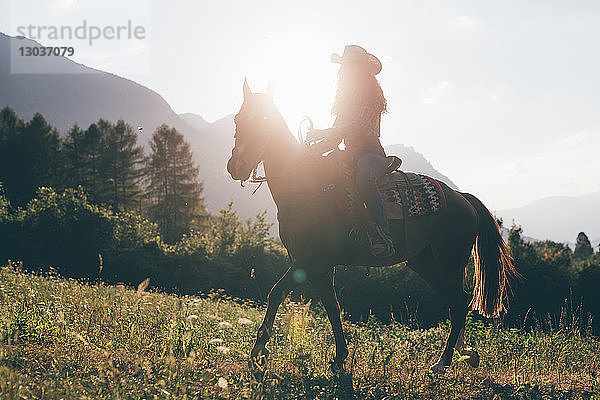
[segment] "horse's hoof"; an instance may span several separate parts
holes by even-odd
[[[447,370],[449,366],[444,363],[441,359],[434,364],[430,367],[429,371],[435,374],[441,375],[446,373]]]
[[[480,358],[476,350],[471,349],[469,350],[463,350],[461,353],[461,357],[466,357],[464,356],[468,357],[463,359],[469,366],[473,368],[477,368],[479,366]]]
[[[257,372],[263,371],[265,367],[268,360],[269,352],[266,348],[264,348],[258,351],[252,351],[248,361],[249,367],[253,372]]]

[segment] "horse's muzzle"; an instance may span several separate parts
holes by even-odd
[[[233,179],[236,180],[245,181],[249,179],[252,169],[248,167],[248,164],[244,160],[239,157],[232,156],[228,161],[227,166],[227,170]]]

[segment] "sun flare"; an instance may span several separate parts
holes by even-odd
[[[329,62],[330,54],[340,49],[332,49],[319,42],[318,38],[308,38],[304,36],[283,34],[276,36],[265,36],[263,42],[255,50],[255,56],[248,68],[248,79],[253,90],[258,92],[265,91],[269,78],[273,81],[275,88],[275,103],[294,134],[301,119],[304,115],[310,116],[317,128],[325,128],[331,124],[332,119],[330,111],[334,96],[337,76],[337,66]]]

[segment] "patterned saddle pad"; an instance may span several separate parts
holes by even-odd
[[[439,182],[433,178],[422,174],[394,172],[383,177],[378,184],[379,190],[383,198],[388,216],[388,219],[403,219],[404,215],[403,210],[403,196],[407,201],[407,216],[412,217],[426,215],[435,213],[445,208],[446,204],[445,195]]]
[[[433,178],[425,175],[408,172],[404,173],[395,171],[382,177],[378,183],[379,190],[385,203],[388,219],[395,220],[404,218],[403,207],[403,198],[407,199],[407,217],[421,216],[436,213],[446,207],[446,198],[439,182]],[[342,163],[340,177],[342,181],[337,190],[337,201],[339,209],[351,215],[358,216],[356,209],[360,203],[353,177],[353,171],[348,164]]]

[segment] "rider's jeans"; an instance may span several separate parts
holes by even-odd
[[[387,216],[383,200],[377,188],[377,180],[384,175],[386,169],[389,163],[384,156],[376,153],[365,153],[360,155],[357,164],[356,180],[359,193],[365,202],[367,209],[372,215],[376,224],[380,226],[385,235],[391,238]]]

